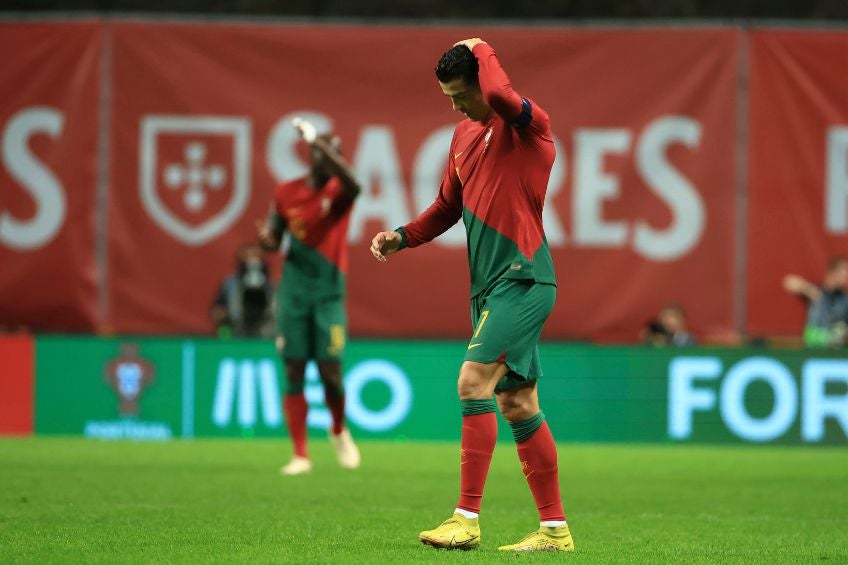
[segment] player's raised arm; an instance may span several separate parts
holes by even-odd
[[[520,96],[513,88],[507,75],[501,66],[494,50],[489,44],[479,38],[471,38],[459,42],[455,45],[464,45],[470,49],[478,61],[478,78],[481,92],[487,104],[507,122],[515,127],[526,127],[532,120],[532,108],[530,102]]]
[[[331,172],[340,179],[343,193],[346,196],[352,201],[361,193],[361,187],[358,181],[355,177],[348,162],[339,151],[340,142],[338,137],[334,136],[318,136],[314,144],[325,156],[327,165]]]
[[[802,297],[810,301],[815,301],[819,299],[821,295],[821,291],[817,286],[798,275],[794,274],[789,274],[784,277],[782,283],[785,291]]]
[[[361,186],[353,174],[349,164],[340,152],[341,141],[338,136],[323,134],[319,135],[314,125],[299,117],[292,119],[292,124],[299,132],[302,138],[312,147],[316,148],[324,159],[327,167],[332,174],[340,179],[343,193],[351,202],[361,193]]]

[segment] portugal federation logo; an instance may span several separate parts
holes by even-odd
[[[133,417],[138,416],[140,411],[139,402],[143,390],[155,381],[155,370],[152,364],[140,356],[136,345],[126,344],[121,346],[121,355],[106,364],[104,368],[104,381],[111,386],[119,397],[119,414],[123,417]]]
[[[249,119],[215,116],[179,116],[149,115],[142,118],[140,126],[140,190],[143,206],[158,225],[173,237],[192,247],[201,245],[223,233],[241,216],[249,200],[250,192],[251,127]]]

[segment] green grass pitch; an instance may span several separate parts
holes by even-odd
[[[315,468],[311,476],[281,477],[276,471],[289,455],[288,441],[234,440],[157,443],[101,442],[61,438],[0,440],[0,563],[359,563],[548,562],[565,559],[587,563],[708,563],[845,562],[848,558],[848,452],[843,448],[750,448],[565,445],[560,447],[560,467],[565,503],[577,550],[572,554],[499,555],[497,545],[513,542],[536,527],[535,509],[511,444],[499,444],[492,464],[481,517],[482,547],[474,552],[445,552],[418,543],[417,531],[435,526],[449,515],[457,498],[458,450],[457,444],[362,442],[363,467],[355,473],[338,469],[326,440],[311,441]]]

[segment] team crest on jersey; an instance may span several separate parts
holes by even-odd
[[[161,228],[174,238],[188,245],[197,246],[217,237],[227,229],[240,217],[249,201],[250,190],[251,125],[249,119],[214,116],[182,116],[148,115],[141,119],[140,129],[139,158],[141,200],[146,211]]]

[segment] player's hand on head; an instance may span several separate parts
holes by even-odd
[[[460,41],[454,44],[454,46],[465,45],[468,49],[473,50],[473,47],[480,43],[486,43],[480,37],[474,37],[476,38],[471,38]]]
[[[373,256],[379,261],[386,262],[387,256],[398,251],[402,242],[401,235],[395,231],[385,231],[377,234],[372,240],[370,250]]]
[[[310,122],[299,117],[292,118],[292,125],[299,131],[301,136],[307,143],[311,144],[315,142],[317,138],[317,128]]]

